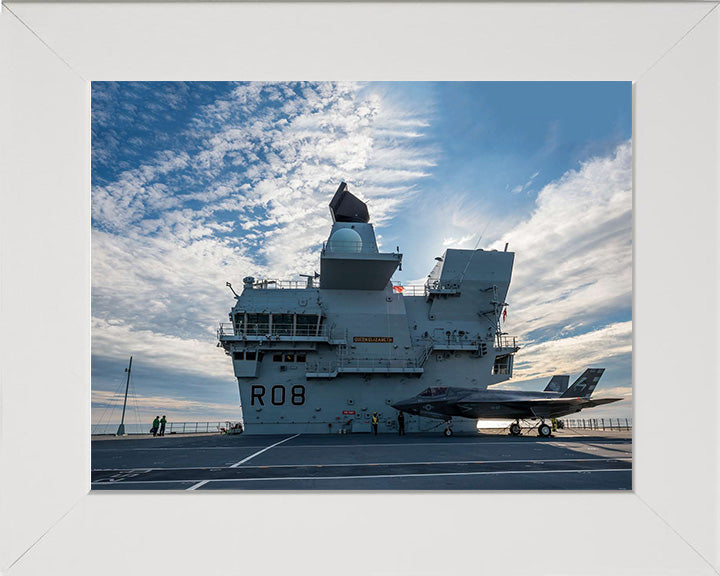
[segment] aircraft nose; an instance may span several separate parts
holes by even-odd
[[[395,409],[401,411],[408,411],[408,410],[413,404],[413,402],[409,399],[405,400],[403,400],[396,402],[390,405]]]

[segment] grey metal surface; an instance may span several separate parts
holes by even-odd
[[[501,333],[500,322],[511,277],[514,258],[513,252],[447,249],[435,262],[424,287],[395,287],[389,278],[402,261],[400,252],[379,253],[373,225],[366,222],[360,200],[354,198],[348,213],[362,215],[334,222],[320,255],[322,271],[318,282],[310,270],[297,270],[308,275],[306,284],[260,280],[248,276],[231,312],[229,324],[219,326],[218,340],[232,360],[239,388],[246,434],[356,432],[370,430],[370,414],[380,414],[379,432],[395,431],[397,411],[390,405],[431,385],[454,385],[480,390],[512,378],[513,356],[519,348],[515,340]],[[435,430],[436,421],[419,416],[406,419],[408,432]],[[457,422],[456,431],[475,431],[474,422]]]
[[[540,440],[533,434],[510,438],[504,430],[493,433],[456,436],[448,439],[435,434],[418,434],[401,437],[393,434],[233,436],[174,437],[92,441],[92,489],[139,490],[186,490],[194,486],[196,490],[443,490],[456,489],[479,490],[605,490],[632,489],[631,461],[632,445],[630,432],[562,431],[552,438]]]

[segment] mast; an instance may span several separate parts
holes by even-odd
[[[130,378],[132,362],[132,357],[131,355],[128,368],[124,369],[126,373],[127,371],[126,388],[124,398],[123,409],[122,413],[121,422],[118,428],[116,435],[121,436],[125,435],[124,419],[126,408],[127,398]]]

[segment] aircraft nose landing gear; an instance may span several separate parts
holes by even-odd
[[[521,428],[519,422],[520,421],[515,421],[510,425],[509,430],[510,434],[513,436],[519,436],[521,433]]]
[[[550,426],[542,421],[538,428],[538,436],[544,438],[550,437],[552,432],[552,430]]]
[[[453,435],[452,424],[452,420],[451,422],[450,420],[445,422],[446,427],[444,431],[445,438],[446,437],[450,437]]]

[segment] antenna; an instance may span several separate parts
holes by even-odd
[[[313,281],[321,276],[316,271],[314,271],[313,274],[300,274],[298,275],[307,279],[306,289],[307,288],[313,288]]]
[[[121,418],[121,422],[119,426],[117,431],[116,436],[124,436],[125,434],[124,420],[126,408],[128,392],[132,363],[132,356],[130,357],[129,366],[124,370],[127,374],[126,387],[124,398],[123,409]]]
[[[230,289],[233,293],[236,299],[239,299],[239,297],[237,293],[234,290],[230,282],[226,282],[226,286],[230,288]]]
[[[482,238],[490,223],[489,220],[485,227],[481,233],[477,241],[474,249],[460,277],[458,284],[461,284],[472,260],[477,251],[480,242]]]

